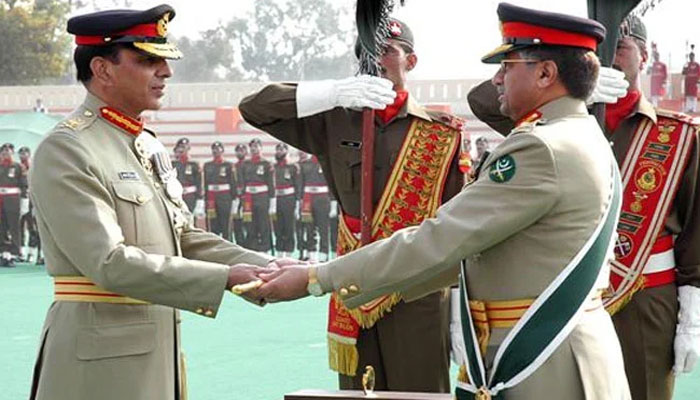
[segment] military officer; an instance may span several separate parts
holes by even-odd
[[[588,115],[585,100],[595,86],[599,63],[594,51],[606,31],[597,21],[528,9],[501,3],[498,8],[504,43],[481,60],[502,65],[492,80],[499,94],[500,111],[518,123],[508,137],[486,158],[477,179],[439,209],[436,217],[330,262],[309,268],[286,268],[262,278],[269,281],[259,292],[268,299],[289,298],[338,290],[346,305],[356,307],[375,298],[400,290],[408,300],[457,280],[459,270],[453,267],[455,261],[464,260],[459,277],[467,361],[465,368],[468,383],[458,382],[456,398],[541,399],[629,399],[629,391],[622,364],[622,355],[611,320],[602,306],[600,293],[606,286],[622,192],[615,158],[595,119]]]
[[[288,149],[288,145],[279,142],[275,147],[275,156],[276,162],[274,166],[275,172],[275,192],[277,207],[277,212],[274,224],[275,228],[275,247],[280,257],[291,256],[295,247],[296,216],[299,212],[300,205],[298,199],[298,194],[300,191],[300,183],[299,168],[297,164],[289,164],[287,161]]]
[[[175,150],[176,158],[173,164],[177,172],[178,178],[183,187],[183,199],[188,208],[198,216],[203,216],[204,204],[202,196],[202,177],[200,167],[198,163],[190,159],[190,140],[187,138],[180,138],[176,143]]]
[[[342,215],[338,219],[338,251],[342,254],[360,248],[362,113],[356,110],[365,106],[380,108],[375,119],[376,141],[372,196],[374,240],[387,236],[404,226],[416,225],[425,218],[433,217],[438,205],[460,192],[464,177],[459,169],[457,152],[462,124],[461,120],[445,113],[430,111],[419,105],[406,89],[407,75],[417,64],[413,35],[406,23],[391,19],[387,45],[381,61],[383,78],[364,76],[338,80],[270,85],[240,102],[239,110],[249,123],[292,145],[317,157],[332,195],[339,203]],[[376,386],[377,390],[449,392],[449,295],[446,289],[411,303],[404,302],[399,292],[356,310],[348,310],[337,295],[332,296],[329,315],[331,327],[357,327],[341,322],[351,320],[361,328],[329,331],[328,342],[330,368],[338,372],[341,389],[361,389],[363,365],[372,364],[377,374]],[[429,178],[427,185],[421,189],[412,182],[418,175]],[[410,212],[397,215],[393,210],[406,204],[408,198]],[[423,145],[440,151],[426,151]]]
[[[329,246],[330,204],[329,189],[324,176],[323,171],[316,157],[305,157],[299,164],[301,180],[301,189],[302,195],[300,216],[301,222],[301,232],[302,252],[308,255],[309,261],[327,261]]]
[[[6,266],[14,266],[14,260],[20,259],[21,239],[20,216],[26,214],[29,210],[27,196],[27,181],[20,164],[14,161],[14,145],[5,142],[0,148],[0,231],[2,254],[1,263]]]
[[[274,177],[272,164],[261,156],[262,144],[261,139],[255,138],[249,142],[251,158],[248,162],[244,163],[241,173],[244,186],[244,193],[242,197],[242,203],[243,221],[249,220],[250,222],[246,231],[246,248],[266,252],[272,249],[271,215],[276,214],[276,203],[274,187]]]
[[[35,249],[36,264],[39,265],[43,264],[43,257],[41,257],[41,247],[35,219],[33,215],[31,202],[28,201],[28,189],[22,197],[27,199],[28,203],[27,212],[21,213],[20,222],[20,233],[21,237],[20,242],[22,247],[21,252],[21,258],[29,263],[32,259],[31,248]],[[31,163],[31,151],[29,147],[23,146],[18,151],[23,182],[26,186],[28,182],[28,176]]]
[[[224,145],[219,141],[215,141],[211,146],[213,160],[204,164],[204,188],[206,189],[207,211],[207,218],[209,225],[209,231],[214,233],[220,235],[227,240],[231,240],[230,221],[230,217],[233,200],[237,198],[237,194],[236,171],[233,163],[224,160],[223,156],[224,150]]]
[[[53,279],[54,298],[41,333],[30,398],[58,400],[92,399],[173,400],[185,398],[185,367],[180,348],[179,309],[212,318],[217,315],[225,289],[255,279],[255,269],[229,266],[242,261],[265,266],[273,258],[243,249],[218,236],[195,228],[182,197],[183,191],[166,150],[140,118],[144,110],[158,110],[171,71],[168,60],[182,57],[180,51],[166,38],[168,23],[176,14],[168,4],[145,10],[112,10],[72,17],[68,22],[68,32],[75,35],[76,47],[74,57],[78,78],[88,91],[84,103],[51,131],[37,148],[30,176],[30,191],[45,249],[48,273]]]
[[[246,241],[246,235],[242,215],[241,204],[240,199],[242,198],[244,191],[244,182],[242,173],[244,169],[243,166],[246,161],[247,151],[247,147],[243,144],[237,144],[235,147],[235,152],[237,160],[235,164],[236,178],[237,185],[236,190],[237,195],[232,202],[232,227],[236,244],[245,245]]]

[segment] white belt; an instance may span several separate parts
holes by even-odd
[[[255,194],[265,193],[268,192],[268,187],[265,185],[261,186],[247,186],[246,189],[246,193]]]
[[[186,186],[184,187],[183,188],[183,194],[188,194],[195,193],[197,190],[196,186]]]
[[[209,184],[211,185],[207,185],[208,191],[226,191],[230,190],[230,184]]]
[[[317,194],[324,193],[328,193],[329,191],[327,186],[307,186],[304,188],[304,192],[307,193]]]
[[[653,254],[650,256],[643,270],[643,274],[657,273],[675,268],[675,258],[673,249],[670,249],[661,253]]]
[[[275,192],[276,196],[284,196],[291,195],[295,193],[295,188],[293,187],[288,187],[286,188],[277,188]]]
[[[14,187],[0,187],[0,195],[5,195],[20,194],[21,192],[22,191],[18,188]]]

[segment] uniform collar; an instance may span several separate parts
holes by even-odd
[[[652,120],[655,125],[657,122],[657,115],[653,105],[646,98],[643,93],[642,94],[632,114],[633,115],[637,114],[641,114]]]
[[[406,103],[402,110],[398,112],[397,118],[403,118],[407,116],[405,115],[410,115],[432,122],[432,119],[424,108],[414,100],[413,96],[409,93]]]
[[[88,91],[86,98],[83,105],[87,112],[94,113],[114,127],[124,132],[137,137],[143,130],[143,119],[135,119],[124,114],[118,110],[109,106],[103,101],[93,94]]]
[[[550,121],[573,115],[588,115],[588,111],[585,102],[582,100],[574,98],[570,96],[562,96],[547,103],[538,108],[537,110],[541,115],[540,119]]]

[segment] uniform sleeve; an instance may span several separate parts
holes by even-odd
[[[303,191],[302,193],[303,188],[302,183],[300,167],[297,163],[296,165],[293,165],[293,176],[292,174],[293,183],[297,200],[301,200],[303,196]]]
[[[202,181],[203,179],[202,177],[203,173],[202,168],[201,168],[199,163],[194,163],[195,168],[194,169],[195,171],[194,182],[196,189],[196,199],[200,199],[203,198],[204,194],[204,189],[202,185]]]
[[[268,133],[276,138],[308,153],[317,154],[323,152],[327,145],[326,132],[328,132],[325,119],[325,113],[318,114],[303,118],[297,118],[296,101],[296,84],[273,84],[267,86],[260,91],[244,98],[239,105],[239,109],[244,119],[253,126]]]
[[[343,299],[348,306],[356,307],[376,297],[396,291],[416,293],[415,287],[425,284],[429,286],[431,281],[437,279],[446,282],[445,273],[461,260],[489,248],[534,223],[551,209],[559,197],[556,168],[551,150],[534,135],[518,134],[492,156],[477,181],[465,188],[462,192],[440,207],[435,218],[425,220],[422,224],[395,232],[390,238],[376,242],[330,262],[319,265],[318,278],[323,288],[327,291],[354,285],[360,288],[358,292]],[[498,175],[499,168],[492,172],[490,167],[499,159],[506,162],[513,161],[513,174],[508,180],[506,175]]]
[[[268,193],[270,198],[274,198],[275,196],[275,184],[274,169],[272,164],[268,162],[265,163],[266,168],[265,173],[265,178],[268,188]]]
[[[500,113],[500,104],[496,87],[488,79],[472,89],[467,96],[468,103],[472,111],[477,118],[498,132],[502,135],[508,135],[514,126],[514,122],[509,118]]]
[[[20,189],[20,195],[23,199],[28,197],[28,177],[27,175],[21,166],[18,166],[16,171],[18,175],[18,186]]]
[[[213,240],[199,240],[199,248],[187,236],[182,244],[188,255],[207,261],[149,253],[137,247],[126,245],[123,233],[117,219],[115,199],[106,185],[108,179],[93,161],[97,156],[84,147],[72,134],[54,133],[47,137],[37,151],[31,179],[31,193],[39,224],[58,253],[57,258],[68,260],[74,268],[106,290],[154,303],[192,311],[205,306],[217,311],[224,293],[229,267],[221,263],[223,258],[214,255],[227,254],[227,263],[260,258],[248,256],[251,252]],[[157,223],[157,218],[143,223]],[[212,256],[204,257],[209,250]]]
[[[230,194],[233,200],[234,199],[238,197],[237,188],[237,171],[235,166],[232,162],[230,165],[229,163],[229,176]]]
[[[677,285],[692,285],[700,288],[700,198],[697,198],[700,194],[700,150],[698,146],[698,131],[695,135],[695,142],[688,165],[683,176],[674,204],[679,221],[680,229],[674,248],[677,266]]]

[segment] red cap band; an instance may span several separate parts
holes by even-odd
[[[158,34],[157,23],[150,23],[148,24],[142,24],[134,26],[124,31],[102,36],[76,36],[75,39],[76,44],[81,45],[100,45],[109,44],[109,41],[105,41],[104,38],[109,37],[133,36],[154,37],[162,37]]]
[[[502,32],[504,39],[539,39],[542,44],[569,46],[586,48],[595,51],[597,47],[597,41],[595,37],[589,36],[584,34],[539,26],[521,22],[503,22],[502,27]]]

